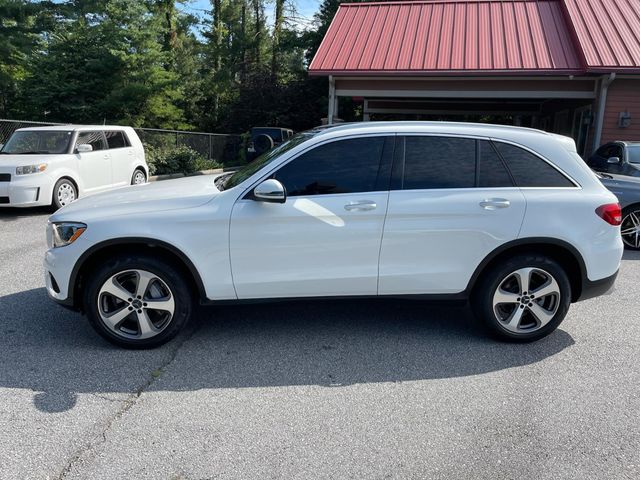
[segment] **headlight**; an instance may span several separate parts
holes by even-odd
[[[43,164],[23,166],[20,166],[16,168],[16,175],[23,175],[28,174],[39,173],[45,171],[47,167],[47,163],[43,163]]]
[[[50,246],[56,248],[65,246],[72,243],[83,234],[88,225],[81,223],[63,222],[61,223],[52,223],[48,224],[47,241],[50,242]]]

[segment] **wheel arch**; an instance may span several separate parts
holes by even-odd
[[[576,302],[581,296],[587,277],[586,265],[582,256],[576,248],[564,241],[557,239],[542,237],[533,237],[520,239],[505,243],[494,250],[481,262],[474,272],[466,289],[469,294],[473,292],[484,272],[494,265],[507,258],[520,254],[535,252],[549,256],[559,263],[567,273],[571,286],[571,301]]]
[[[164,259],[180,269],[185,275],[185,279],[196,292],[200,301],[206,299],[206,293],[202,279],[193,262],[181,250],[166,242],[150,238],[136,237],[129,237],[100,242],[83,253],[74,266],[69,281],[69,292],[73,308],[77,310],[83,310],[82,302],[84,289],[86,284],[86,275],[96,263],[113,255],[126,253],[133,254],[138,253]]]

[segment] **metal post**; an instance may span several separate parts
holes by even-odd
[[[336,96],[335,95],[335,83],[334,79],[331,74],[329,77],[329,90],[328,107],[328,111],[327,124],[332,126],[335,113]]]
[[[370,121],[370,115],[368,111],[368,99],[365,98],[363,102],[363,121],[366,122]]]
[[[596,151],[600,145],[602,134],[608,89],[611,84],[616,78],[616,73],[612,73],[607,76],[603,76],[601,80],[600,91],[598,102],[598,111],[596,119],[596,123],[594,128],[593,151]]]

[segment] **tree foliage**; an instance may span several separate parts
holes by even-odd
[[[37,120],[85,123],[124,123],[138,126],[230,132],[242,132],[255,125],[285,126],[298,130],[317,125],[326,113],[327,80],[307,77],[307,67],[337,9],[338,0],[324,0],[310,28],[301,28],[293,0],[241,0],[211,0],[211,10],[204,16],[196,16],[189,0],[77,0],[55,1],[0,0],[0,116]]]

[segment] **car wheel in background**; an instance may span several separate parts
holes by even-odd
[[[621,226],[621,234],[624,244],[627,249],[640,250],[640,209],[638,206],[623,210],[623,216]]]
[[[145,172],[141,169],[136,169],[133,174],[131,182],[132,185],[136,185],[143,184],[147,182],[147,178]]]
[[[91,325],[102,336],[112,343],[127,348],[152,348],[165,343],[173,338],[186,324],[191,316],[193,300],[186,281],[179,268],[163,260],[145,256],[124,255],[112,258],[102,265],[92,271],[84,293],[84,307]]]
[[[475,314],[495,337],[506,341],[527,342],[534,341],[544,337],[555,330],[567,314],[571,301],[571,286],[566,272],[556,261],[544,255],[531,254],[517,256],[499,263],[482,275],[472,299]]]
[[[57,209],[61,208],[75,201],[78,197],[77,189],[74,183],[68,179],[64,178],[57,181],[53,190],[52,201],[52,205]]]

